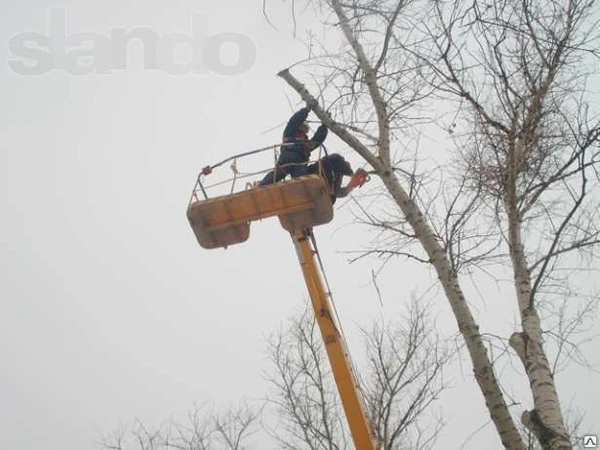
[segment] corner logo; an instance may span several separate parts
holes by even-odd
[[[587,435],[583,437],[583,447],[586,448],[597,448],[597,436],[593,435]]]
[[[112,28],[107,35],[82,31],[67,35],[67,14],[65,8],[50,8],[48,16],[48,31],[46,35],[32,31],[27,31],[14,35],[8,43],[10,53],[8,64],[13,72],[20,75],[41,75],[52,70],[62,70],[72,75],[109,74],[114,70],[127,70],[127,55],[129,42],[133,40],[141,42],[143,49],[143,61],[142,66],[144,70],[158,70],[173,75],[215,73],[221,75],[236,75],[249,70],[254,65],[256,57],[256,48],[251,38],[239,33],[224,33],[211,35],[207,33],[209,18],[206,14],[193,14],[191,18],[191,30],[190,34],[178,33],[160,34],[152,29],[144,27],[128,30],[121,28]],[[237,61],[223,61],[222,50],[237,53]]]

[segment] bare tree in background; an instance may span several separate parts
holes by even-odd
[[[344,431],[345,419],[339,403],[336,398],[337,392],[329,370],[327,357],[322,347],[322,342],[311,311],[306,310],[298,319],[292,320],[290,327],[280,332],[277,336],[271,338],[267,352],[271,360],[273,369],[265,376],[274,389],[274,394],[268,398],[268,402],[275,407],[275,416],[280,420],[272,434],[283,449],[295,449],[302,447],[312,449],[342,449],[348,446],[349,439]]]
[[[537,438],[543,448],[571,448],[554,382],[553,369],[546,354],[539,309],[561,299],[572,298],[570,275],[563,268],[578,260],[570,255],[575,252],[593,258],[600,239],[598,220],[597,180],[599,123],[581,97],[585,92],[585,56],[589,51],[589,36],[583,21],[592,11],[593,1],[570,0],[565,2],[495,2],[491,7],[475,4],[468,10],[456,5],[447,11],[438,5],[436,13],[444,37],[432,33],[442,63],[435,66],[441,80],[440,88],[465,100],[472,115],[473,126],[462,142],[470,141],[462,155],[464,171],[470,188],[478,191],[494,210],[498,234],[503,233],[508,248],[522,328],[511,336],[509,342],[521,360],[531,387],[535,408],[522,414],[522,422]],[[467,55],[460,51],[465,39],[478,39],[478,50]],[[468,35],[458,37],[456,28],[468,30]],[[475,63],[478,68],[466,70]]]
[[[177,422],[172,420],[158,427],[152,427],[140,421],[136,421],[131,427],[120,426],[112,435],[104,436],[100,445],[104,450],[209,450],[213,449],[242,450],[251,448],[246,446],[249,439],[258,429],[261,411],[246,404],[242,405],[236,408],[232,408],[223,413],[215,413],[211,408],[203,407],[196,407],[189,415],[186,423]]]
[[[426,450],[432,447],[442,424],[440,419],[431,415],[432,404],[443,389],[442,369],[449,357],[448,350],[443,350],[425,310],[414,303],[405,322],[401,325],[379,324],[364,333],[367,355],[366,365],[357,371],[362,375],[362,389],[381,450],[410,449]],[[268,401],[275,407],[275,414],[279,422],[271,433],[283,449],[345,449],[350,447],[345,418],[319,332],[311,310],[290,321],[290,326],[271,339],[269,353],[275,370],[267,376],[274,390]]]
[[[326,24],[341,31],[346,45],[341,51],[324,50],[309,61],[312,92],[286,68],[279,74],[330,129],[365,160],[382,182],[383,189],[395,208],[376,211],[363,206],[363,218],[381,231],[384,237],[372,253],[384,256],[404,255],[433,267],[451,307],[472,362],[474,374],[502,444],[510,450],[529,447],[510,411],[483,337],[465,294],[465,278],[480,267],[500,280],[510,268],[520,324],[508,341],[524,367],[533,400],[532,408],[522,412],[521,422],[544,449],[572,449],[554,380],[555,368],[547,354],[548,338],[558,337],[558,356],[566,349],[577,350],[567,337],[595,307],[593,302],[586,303],[574,320],[555,320],[555,312],[581,295],[595,296],[593,292],[579,290],[584,270],[593,271],[600,236],[598,118],[587,101],[587,81],[597,57],[594,17],[598,17],[594,0],[419,1],[415,0],[323,0],[304,2],[320,7]],[[433,108],[447,109],[449,105],[457,105],[447,129],[458,145],[452,166],[420,169],[419,155],[398,144],[408,136],[415,139]],[[427,191],[427,182],[437,177],[441,181],[436,192]],[[575,326],[556,330],[553,326],[565,321]],[[541,316],[545,310],[548,327],[544,330]],[[486,287],[480,284],[477,288],[485,298]],[[438,124],[447,118],[435,117]]]

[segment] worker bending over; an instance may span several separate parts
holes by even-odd
[[[308,166],[307,171],[308,174],[319,174],[326,180],[331,197],[332,204],[334,204],[337,198],[346,197],[355,187],[363,185],[368,179],[368,174],[362,169],[358,169],[355,174],[349,162],[344,159],[340,154],[332,154],[324,157],[318,161]],[[341,186],[344,175],[353,177],[344,188]]]

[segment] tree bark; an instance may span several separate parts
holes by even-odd
[[[543,348],[542,330],[539,316],[533,302],[531,277],[527,262],[521,235],[521,221],[517,198],[518,157],[522,152],[519,143],[511,139],[508,150],[508,168],[505,201],[508,223],[508,238],[509,250],[512,263],[515,286],[523,331],[512,335],[509,342],[521,360],[529,380],[534,402],[534,410],[523,414],[522,423],[537,436],[544,449],[553,450],[571,449],[572,447],[563,422],[563,417],[550,366]]]

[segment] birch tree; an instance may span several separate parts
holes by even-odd
[[[473,365],[473,373],[502,444],[507,449],[524,449],[529,446],[511,413],[476,318],[465,295],[464,278],[468,271],[484,265],[510,268],[520,322],[507,342],[522,363],[534,402],[521,415],[521,423],[544,449],[572,449],[554,379],[554,365],[550,363],[540,309],[575,297],[563,268],[594,269],[599,239],[598,171],[600,162],[598,143],[600,125],[592,104],[586,102],[589,89],[587,83],[597,57],[593,18],[597,16],[594,0],[506,0],[495,2],[355,0],[351,2],[329,0],[308,3],[319,8],[325,24],[340,32],[344,46],[332,52],[324,43],[319,54],[310,45],[309,80],[298,79],[295,75],[303,66],[282,70],[278,75],[309,105],[323,123],[366,162],[395,208],[383,218],[363,209],[365,220],[395,239],[374,250],[374,254],[407,256],[434,268]],[[418,152],[409,153],[401,144],[409,137],[418,135],[418,126],[429,120],[440,125],[447,118],[430,114],[447,108],[454,107],[453,118],[446,129],[457,145],[451,171],[419,172]],[[436,199],[422,199],[423,180],[435,173],[443,173],[451,183],[441,185]]]

